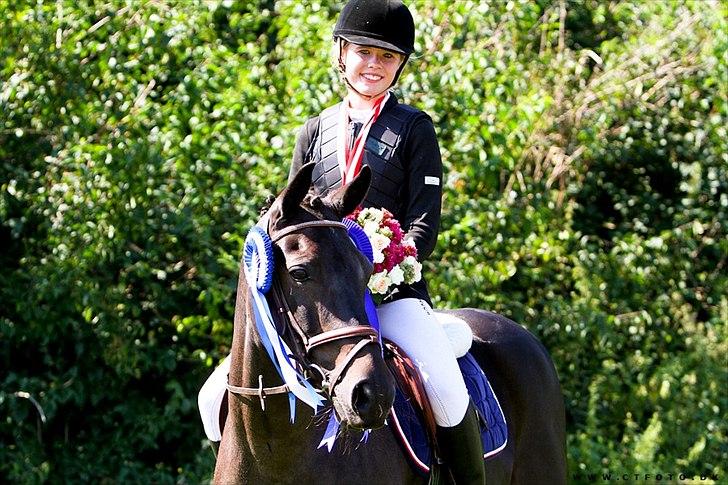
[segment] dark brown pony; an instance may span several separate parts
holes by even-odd
[[[322,376],[312,378],[313,383],[324,388],[331,405],[326,411],[338,414],[344,430],[330,454],[325,448],[317,448],[325,430],[326,414],[314,417],[310,407],[298,403],[295,424],[291,424],[286,393],[277,394],[281,381],[263,347],[254,323],[250,294],[242,268],[238,285],[229,384],[238,388],[236,393],[228,393],[228,411],[214,475],[215,484],[322,483],[400,484],[428,482],[411,468],[389,427],[383,426],[394,399],[394,382],[383,359],[381,348],[369,330],[363,295],[372,268],[368,260],[361,255],[338,222],[364,199],[372,175],[366,166],[352,183],[322,199],[309,194],[312,165],[305,165],[270,208],[266,226],[275,248],[275,290],[268,298],[273,315],[285,329],[283,336],[304,367],[323,369]],[[502,316],[481,310],[466,309],[453,312],[469,323],[475,336],[471,351],[487,374],[505,414],[509,428],[507,448],[486,462],[487,484],[516,483],[561,484],[566,482],[564,405],[558,378],[547,351],[526,329]],[[265,411],[256,387],[265,386]],[[373,429],[366,442],[360,442],[362,429]]]

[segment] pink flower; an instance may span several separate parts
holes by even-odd
[[[422,265],[416,260],[417,250],[412,240],[406,236],[399,223],[387,209],[357,208],[348,218],[355,221],[362,227],[372,243],[375,254],[374,270],[368,285],[371,291],[376,294],[386,294],[392,287],[402,283],[411,284],[421,279],[421,273]]]

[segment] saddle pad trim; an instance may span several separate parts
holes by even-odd
[[[419,468],[419,470],[425,473],[429,473],[430,469],[428,465],[421,461],[420,459],[414,451],[409,441],[403,431],[394,408],[392,408],[390,415],[394,424],[393,428],[399,438],[400,442],[404,447],[412,463]]]
[[[506,419],[501,405],[495,392],[494,392],[490,383],[487,379],[486,383],[497,405],[504,423],[506,423]],[[507,446],[508,442],[508,435],[506,434],[505,440],[501,446],[491,451],[484,454],[484,459],[486,459],[497,454],[501,451]]]

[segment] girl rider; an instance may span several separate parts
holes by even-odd
[[[322,195],[350,181],[365,163],[372,169],[373,179],[363,206],[388,209],[400,222],[408,237],[414,239],[420,261],[430,255],[436,243],[441,210],[442,164],[433,123],[427,114],[399,102],[389,90],[396,82],[414,48],[415,29],[413,19],[407,7],[398,0],[350,0],[343,8],[334,29],[334,50],[335,62],[348,91],[343,100],[307,121],[299,132],[290,173],[291,180],[304,163],[315,162],[312,180],[315,190]],[[412,285],[400,285],[377,309],[382,335],[399,345],[418,365],[438,426],[438,440],[442,454],[457,484],[485,483],[483,453],[477,416],[469,397],[455,356],[444,331],[433,313],[426,283],[424,279]]]

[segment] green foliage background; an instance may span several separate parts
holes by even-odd
[[[196,410],[196,392],[209,372],[229,350],[237,268],[243,238],[265,197],[283,188],[298,126],[342,94],[329,59],[331,29],[340,5],[333,1],[0,1],[0,368],[0,478],[10,483],[198,483],[209,479],[214,464]],[[401,98],[433,115],[446,168],[443,222],[438,249],[428,264],[436,306],[495,309],[525,325],[542,339],[557,364],[567,404],[570,474],[577,484],[585,473],[615,472],[709,474],[725,479],[728,460],[727,288],[728,160],[728,8],[719,0],[641,1],[562,0],[412,1],[418,30],[417,53],[397,87]]]

